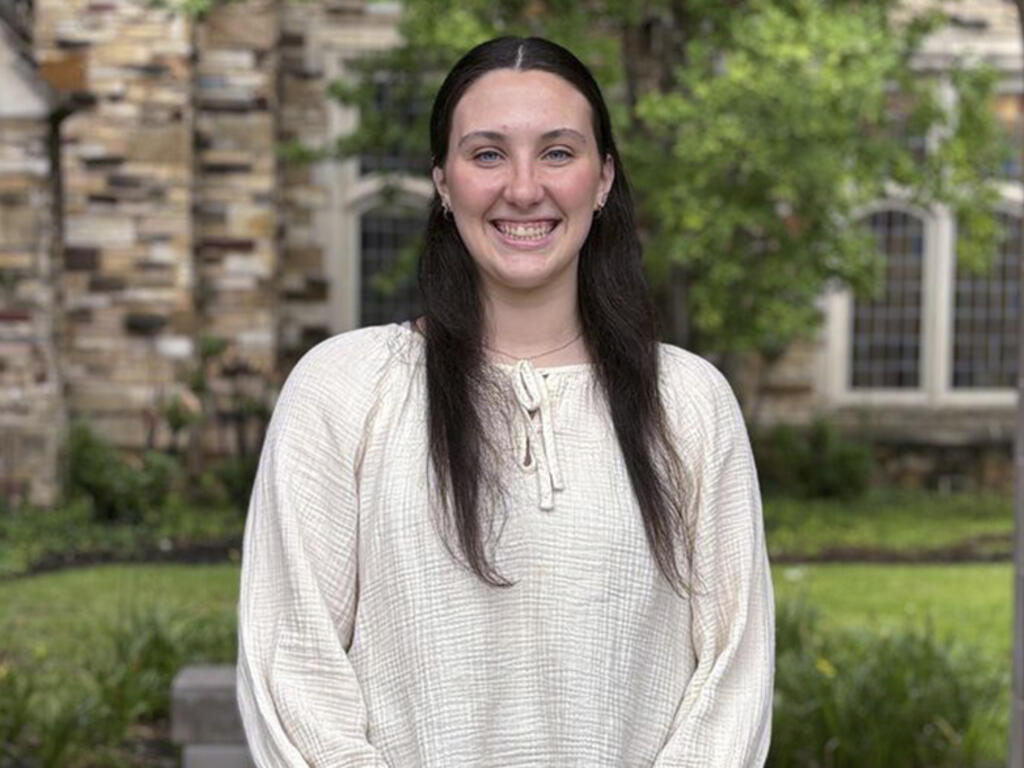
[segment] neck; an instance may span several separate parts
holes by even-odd
[[[526,359],[541,356],[538,362],[547,365],[569,364],[588,361],[581,335],[581,326],[577,303],[576,281],[572,280],[569,286],[546,286],[541,289],[521,292],[499,291],[488,291],[484,298],[485,322],[483,342],[490,351],[499,353],[498,358]]]

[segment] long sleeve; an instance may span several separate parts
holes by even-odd
[[[708,363],[701,361],[694,402],[691,434],[696,436],[696,518],[691,603],[691,633],[696,665],[674,717],[668,737],[655,762],[656,768],[756,768],[765,764],[770,738],[774,668],[774,603],[764,538],[760,493],[751,449],[741,412],[727,380]]]
[[[355,466],[359,437],[354,392],[344,390],[359,378],[350,370],[339,372],[321,361],[331,358],[315,350],[298,364],[285,386],[271,419],[251,499],[244,537],[239,608],[238,703],[251,752],[258,768],[300,768],[386,767],[386,763],[368,740],[368,716],[360,686],[346,653],[352,639],[357,591],[357,501]]]

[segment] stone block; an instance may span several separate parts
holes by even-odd
[[[205,50],[201,52],[198,68],[201,73],[217,73],[226,70],[236,69],[241,70],[253,70],[256,66],[256,60],[255,51],[249,50]],[[206,74],[201,74],[199,85],[202,85],[202,78]]]
[[[66,217],[65,241],[70,246],[128,246],[134,242],[136,235],[135,225],[132,219],[121,216],[76,215]]]
[[[175,164],[191,163],[191,142],[190,133],[183,123],[159,126],[141,126],[135,130],[135,140],[129,146],[127,157],[132,161],[144,163]]]
[[[171,739],[179,744],[244,744],[245,738],[236,702],[235,667],[228,665],[192,665],[184,668],[179,672],[172,683],[171,696]]]
[[[319,271],[323,265],[323,248],[318,245],[306,245],[302,246],[290,245],[285,247],[281,261],[283,268],[288,270]]]
[[[75,247],[69,246],[64,249],[64,253],[65,269],[70,270],[92,271],[97,268],[99,260],[99,252],[97,248],[85,247]]]
[[[193,353],[193,344],[192,339],[186,336],[172,335],[166,335],[159,337],[156,341],[156,349],[159,354],[170,359],[185,360],[189,359]]]
[[[187,745],[182,752],[182,768],[255,768],[255,765],[246,746],[242,745]]]
[[[50,85],[59,90],[69,92],[83,91],[87,89],[87,60],[84,52],[80,50],[62,53],[59,57],[39,62],[38,70],[39,73]]]
[[[272,48],[277,38],[278,26],[275,8],[268,2],[250,2],[233,5],[221,5],[213,8],[201,29],[201,44],[204,48],[233,47],[252,50],[266,50]]]
[[[31,269],[35,261],[34,254],[25,252],[15,251],[8,251],[4,252],[0,252],[0,269],[21,270],[27,270]]]

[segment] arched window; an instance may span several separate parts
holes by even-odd
[[[1022,242],[1020,217],[1000,213],[998,217],[1003,234],[997,258],[988,274],[973,276],[957,266],[954,311],[952,383],[953,388],[980,388],[1015,387],[1017,375],[1017,320],[1019,308],[1019,270]]]
[[[923,248],[923,223],[918,217],[899,211],[887,210],[869,216],[866,222],[885,261],[884,284],[881,296],[875,300],[855,300],[853,313],[851,383],[852,388],[918,388],[920,380]]]
[[[421,304],[416,283],[414,249],[424,227],[425,214],[414,210],[387,207],[372,209],[361,216],[360,283],[360,325],[365,326],[410,320],[419,313]]]

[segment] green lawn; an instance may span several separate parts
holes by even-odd
[[[44,655],[60,670],[72,668],[88,653],[100,627],[136,606],[158,605],[165,609],[234,621],[238,574],[236,564],[216,565],[116,565],[50,573],[0,583],[0,650],[21,659]],[[996,658],[1008,659],[1010,644],[1011,564],[877,565],[872,564],[776,566],[772,569],[779,599],[805,594],[821,609],[826,621],[844,625],[885,628],[909,621],[922,622],[929,616],[938,632],[978,647]]]
[[[0,656],[9,654],[15,663],[30,661],[57,680],[77,670],[102,640],[104,628],[135,609],[155,606],[174,614],[208,618],[234,623],[237,594],[238,566],[233,564],[218,565],[114,565],[68,570],[0,582]]]
[[[891,565],[853,564],[780,565],[772,568],[778,598],[783,599],[806,595],[820,610],[825,621],[832,624],[882,630],[912,623],[920,625],[930,621],[938,634],[972,646],[1009,664],[1011,644],[1011,616],[1012,564],[1007,563],[946,565],[895,564]]]
[[[773,557],[799,560],[818,557],[831,551],[890,553],[900,556],[922,555],[933,552],[960,548],[961,552],[984,556],[998,554],[1009,557],[1012,552],[1012,500],[1009,495],[960,493],[947,495],[917,491],[904,491],[892,489],[872,489],[863,499],[841,502],[833,500],[803,500],[769,497],[764,500],[764,514],[769,548]]]

